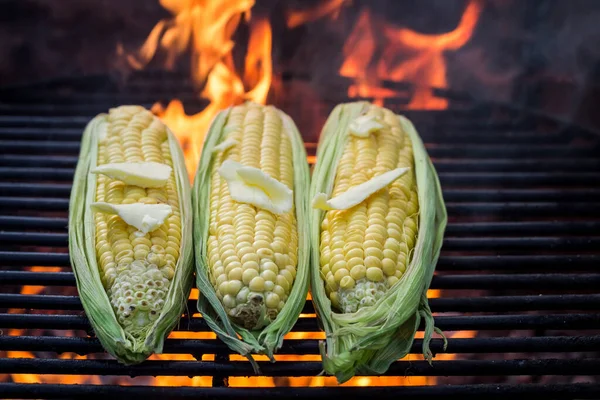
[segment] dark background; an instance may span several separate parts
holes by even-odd
[[[546,0],[528,1],[506,0],[483,0],[483,11],[471,40],[459,50],[446,53],[449,85],[452,89],[467,92],[479,99],[509,102],[518,106],[539,109],[582,125],[600,129],[600,118],[595,110],[600,92],[600,0]],[[62,77],[123,71],[122,59],[116,55],[119,42],[131,52],[141,45],[152,28],[160,19],[171,17],[158,1],[116,0],[0,0],[0,86]],[[273,26],[273,42],[274,70],[276,74],[308,80],[317,91],[332,91],[326,84],[334,77],[343,58],[342,47],[361,9],[368,4],[374,14],[398,26],[405,26],[423,33],[440,33],[454,29],[465,7],[465,0],[396,0],[354,1],[343,9],[337,21],[326,18],[291,30],[285,29],[285,12],[289,9],[311,7],[316,1],[292,1],[258,0],[253,10],[255,14],[269,15]],[[247,29],[242,25],[236,34],[237,52],[243,53]],[[178,67],[185,74],[190,61],[183,59]]]

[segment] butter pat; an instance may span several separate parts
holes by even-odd
[[[373,132],[384,128],[384,125],[379,122],[375,116],[370,116],[364,115],[358,117],[351,122],[349,127],[349,131],[351,135],[359,137],[367,137]]]
[[[164,222],[173,212],[171,206],[164,204],[146,204],[142,203],[124,204],[117,205],[104,202],[96,202],[91,204],[92,211],[108,214],[117,215],[129,225],[134,227],[144,234],[151,232],[159,228]]]
[[[314,196],[312,203],[312,207],[316,209],[327,210],[346,210],[359,204],[373,194],[387,186],[397,179],[409,170],[409,168],[397,168],[375,177],[361,184],[351,188],[337,197],[327,200],[327,196],[323,193],[319,193]]]
[[[290,211],[293,204],[293,191],[285,185],[263,172],[259,169],[245,166],[232,160],[225,160],[217,172],[227,181],[229,191],[233,200],[238,202],[250,204],[276,214],[282,214]]]
[[[113,179],[117,179],[129,185],[133,185],[145,188],[152,188],[165,187],[172,171],[171,167],[165,164],[154,162],[142,162],[138,163],[129,162],[125,163],[112,163],[100,165],[90,171],[91,173],[98,174],[103,174]]]
[[[213,153],[227,150],[232,147],[238,144],[237,140],[231,139],[226,139],[221,143],[213,148]]]

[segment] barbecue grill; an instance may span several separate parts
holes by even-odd
[[[143,396],[147,398],[246,398],[250,396],[319,399],[342,395],[384,397],[458,395],[468,397],[504,397],[508,395],[544,394],[556,398],[598,398],[600,384],[590,376],[600,376],[600,274],[597,270],[600,254],[600,137],[591,132],[541,114],[503,104],[479,103],[450,91],[435,90],[436,95],[450,99],[450,108],[438,111],[400,110],[403,99],[393,99],[384,104],[414,120],[439,173],[450,218],[441,257],[431,286],[442,296],[431,300],[437,326],[451,335],[446,353],[456,355],[453,360],[415,361],[398,360],[385,375],[439,377],[437,385],[351,388],[343,387],[231,388],[227,378],[254,375],[249,362],[231,361],[229,349],[217,339],[167,339],[165,353],[193,355],[198,361],[147,361],[137,366],[124,366],[108,358],[62,359],[58,356],[65,351],[94,356],[103,353],[99,342],[94,337],[75,290],[67,252],[67,220],[68,198],[83,128],[93,116],[113,106],[132,102],[149,107],[155,102],[170,99],[165,87],[191,87],[179,76],[143,72],[130,77],[125,84],[106,76],[61,79],[34,85],[6,88],[0,92],[0,325],[0,398],[105,398],[109,396]],[[50,375],[147,376],[212,376],[212,388],[101,385],[56,383],[32,384],[11,382],[10,373]],[[318,361],[279,361],[275,364],[260,361],[262,375],[281,378],[318,375],[322,369]],[[280,355],[318,355],[318,341],[314,339],[285,340]],[[298,333],[319,331],[310,302],[293,330]],[[201,317],[185,315],[176,330],[201,332],[210,330]],[[297,120],[306,137],[316,137],[315,126],[301,120],[301,110],[281,107]],[[192,106],[203,107],[191,92],[182,91],[179,97]],[[479,331],[473,338],[452,338],[452,331]],[[37,294],[19,293],[23,285],[44,286]],[[432,342],[433,354],[444,354],[441,338]],[[7,357],[13,351],[33,352],[34,358]],[[306,143],[308,155],[315,155],[316,143]],[[333,102],[322,105],[324,116],[335,106]],[[416,339],[411,352],[420,353],[421,341]],[[215,361],[202,361],[205,354],[215,354]],[[195,311],[195,302],[190,300],[189,309]]]

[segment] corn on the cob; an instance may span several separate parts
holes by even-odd
[[[429,360],[431,356],[428,346],[434,327],[426,296],[441,247],[447,216],[436,172],[416,131],[408,120],[386,109],[362,102],[339,105],[332,113],[321,134],[311,189],[313,204],[311,221],[312,259],[314,268],[311,273],[313,302],[327,335],[326,347],[321,347],[325,372],[336,375],[341,383],[358,373],[383,373],[393,361],[404,356],[409,349],[421,317],[425,318],[427,328],[424,344],[424,354]]]
[[[308,271],[309,247],[307,211],[308,166],[302,141],[291,118],[275,108],[249,102],[221,112],[213,122],[205,142],[193,189],[193,204],[195,216],[194,235],[197,258],[197,285],[200,290],[199,309],[213,330],[234,350],[249,357],[251,353],[263,353],[272,356],[299,315],[308,291]]]
[[[180,318],[191,287],[193,260],[190,189],[182,154],[177,141],[164,124],[141,106],[121,106],[98,116],[89,123],[85,131],[70,201],[69,242],[71,261],[83,306],[96,334],[107,351],[126,364],[141,362],[153,352],[160,352],[165,338]]]

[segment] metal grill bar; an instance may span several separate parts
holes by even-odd
[[[450,187],[443,190],[445,200],[450,202],[469,201],[518,201],[522,202],[529,201],[566,201],[589,202],[596,202],[600,201],[600,189],[588,188],[567,188],[557,189],[537,188],[533,189],[529,188],[518,188],[484,189],[473,188],[467,187],[458,189]],[[6,183],[0,183],[0,196],[24,195],[38,197],[51,195],[58,198],[67,198],[70,193],[70,184],[50,183],[35,183],[10,182]]]
[[[562,310],[595,310],[600,308],[600,295],[594,294],[586,295],[542,295],[500,296],[442,298],[430,298],[430,306],[438,312],[472,312],[519,311]],[[78,296],[54,295],[34,295],[0,294],[0,307],[4,308],[46,310],[58,309],[65,310],[83,310],[81,303]],[[312,304],[307,302],[302,313],[315,313]],[[190,300],[187,307],[193,310],[196,306],[195,301]],[[74,278],[71,274],[69,282],[61,284],[74,285]],[[38,281],[21,283],[21,284],[40,285]],[[51,280],[47,285],[58,284]],[[7,284],[15,283],[8,278]],[[4,278],[6,275],[0,273],[0,277]]]
[[[4,229],[17,228],[21,229],[25,228],[32,229],[45,229],[62,230],[67,228],[68,224],[68,218],[54,218],[36,217],[14,216],[0,216],[0,226]]]
[[[574,146],[566,147],[562,145],[548,145],[538,144],[534,147],[515,145],[490,145],[464,144],[460,145],[442,144],[429,147],[426,143],[430,156],[435,158],[448,157],[473,158],[492,158],[501,153],[503,159],[507,157],[522,158],[536,157],[545,158],[591,156],[597,153],[597,148],[586,146]],[[10,154],[48,154],[61,155],[78,154],[80,142],[68,141],[41,141],[29,140],[0,140],[0,147]]]
[[[600,221],[587,220],[585,221],[540,221],[508,222],[487,222],[483,223],[477,222],[468,223],[450,222],[447,227],[446,232],[448,236],[456,236],[481,234],[494,235],[520,235],[527,234],[533,236],[537,236],[546,235],[550,232],[554,234],[585,235],[591,235],[600,231]],[[14,216],[0,216],[0,229],[23,229],[56,230],[65,230],[68,225],[68,218],[61,218]]]
[[[498,398],[502,399],[512,395],[543,395],[558,399],[571,399],[575,396],[581,399],[596,399],[600,390],[600,384],[532,384],[504,385],[488,384],[466,385],[421,386],[352,388],[348,387],[333,388],[329,387],[321,388],[317,391],[307,387],[289,388],[237,388],[167,387],[92,385],[73,385],[51,384],[44,385],[30,384],[21,385],[13,384],[0,384],[0,391],[8,396],[17,396],[21,398],[53,398],[62,399],[66,396],[75,396],[88,399],[104,399],[110,396],[140,396],[146,399],[183,398],[206,399],[220,398],[225,399],[246,399],[250,396],[256,396],[262,399],[279,399],[283,398],[327,400],[335,396],[375,396],[382,397],[413,396],[425,399],[435,399],[441,396],[455,396],[468,399],[477,399],[484,395],[486,399]]]
[[[447,332],[478,329],[478,337],[467,339],[450,338],[446,352],[438,338],[430,344],[434,353],[458,354],[477,359],[434,362],[433,368],[424,362],[396,362],[387,375],[475,376],[558,375],[600,375],[600,319],[597,312],[600,308],[600,274],[597,269],[600,245],[600,184],[596,178],[600,170],[600,140],[585,131],[521,111],[490,105],[476,105],[463,109],[451,109],[437,112],[409,110],[403,113],[415,122],[439,173],[450,218],[438,268],[431,287],[441,290],[442,298],[431,298],[430,305],[437,314],[436,325]],[[72,272],[27,271],[30,266],[68,268],[66,214],[81,132],[91,117],[113,105],[134,101],[149,106],[166,92],[152,77],[137,80],[126,92],[100,78],[40,86],[36,91],[0,92],[8,100],[0,103],[0,210],[0,281],[8,290],[0,295],[0,327],[4,329],[35,329],[24,336],[0,336],[0,351],[29,351],[90,354],[103,353],[99,342],[93,338],[66,337],[65,329],[79,336],[92,333],[75,290]],[[150,361],[139,367],[125,367],[111,360],[64,360],[48,354],[52,359],[0,359],[0,373],[135,375],[212,375],[214,386],[227,386],[227,377],[251,374],[249,363],[229,361],[230,351],[218,340],[168,339],[164,351],[173,354],[190,354],[199,359],[202,354],[215,354],[215,362]],[[24,398],[98,397],[128,395],[168,398],[186,397],[205,398],[291,397],[317,399],[345,394],[345,388],[183,388],[0,384],[2,395]],[[534,393],[559,398],[596,398],[599,385],[509,385],[477,385],[388,388],[352,388],[352,395],[458,395],[477,398]],[[321,372],[319,362],[261,364],[264,374],[274,376],[307,376]],[[286,340],[280,354],[318,355],[317,339]],[[306,303],[294,331],[313,332],[319,331],[311,303]],[[200,317],[183,316],[179,331],[208,332],[208,326]],[[46,286],[46,290],[36,295],[14,293],[20,285]],[[532,359],[502,359],[505,352],[526,352]],[[416,340],[410,352],[420,353],[423,340]],[[316,143],[306,143],[308,155],[315,155]],[[404,98],[389,103],[392,108],[407,103]],[[590,358],[582,360],[572,352],[586,352]],[[493,355],[493,359],[478,360],[476,355]],[[71,91],[58,91],[64,85],[74,85]],[[189,300],[188,309],[195,310],[195,301]],[[192,98],[189,91],[179,98]]]
[[[448,129],[447,131],[440,133],[435,132],[435,136],[438,141],[442,143],[462,143],[471,145],[478,144],[503,144],[509,141],[512,144],[530,144],[535,142],[542,137],[546,143],[557,144],[568,144],[571,138],[557,134],[542,134],[538,132],[494,132],[490,133],[486,132],[466,132],[463,130],[456,130]],[[38,141],[42,142],[50,139],[59,142],[78,142],[85,125],[80,125],[78,123],[76,128],[69,128],[63,127],[59,128],[45,127],[34,128],[30,127],[14,127],[4,128],[0,127],[0,140],[7,139],[17,136],[24,141]],[[421,135],[426,142],[434,134],[426,129],[421,131]]]
[[[448,173],[440,172],[439,176],[441,183],[449,186],[460,185],[487,185],[491,186],[509,184],[515,186],[522,186],[529,187],[533,184],[540,186],[552,185],[571,186],[583,186],[588,185],[593,178],[597,177],[597,173],[591,173],[579,172],[575,173],[569,172],[560,173],[534,172],[521,173],[507,172],[456,172]],[[73,177],[74,170],[65,168],[30,168],[8,167],[0,167],[0,178],[7,179],[22,179],[38,181],[48,179],[56,181],[70,181]],[[469,169],[467,164],[464,169]]]
[[[499,271],[504,270],[542,270],[546,271],[553,270],[563,271],[567,269],[596,271],[600,257],[594,254],[589,255],[560,255],[556,256],[542,255],[527,255],[523,256],[507,255],[481,256],[446,256],[438,261],[438,270],[495,270]],[[5,264],[15,266],[53,266],[66,267],[70,266],[68,254],[60,253],[34,252],[22,252],[0,251],[0,259],[4,260]]]
[[[516,251],[532,251],[543,249],[578,251],[594,250],[600,248],[600,237],[596,238],[584,237],[530,237],[526,238],[498,237],[478,237],[456,238],[450,237],[445,239],[443,248],[447,251],[470,250],[492,250],[499,251],[512,249]],[[0,232],[0,242],[17,245],[31,245],[65,247],[68,245],[68,235],[64,233],[7,232]]]
[[[227,363],[196,361],[148,361],[136,366],[126,366],[111,360],[88,360],[34,359],[5,358],[0,360],[0,373],[82,374],[89,375],[110,375],[143,376],[212,376],[216,375],[233,376],[248,376],[254,373],[251,364],[244,362],[235,362]],[[439,361],[432,365],[424,361],[396,361],[391,366],[384,376],[456,376],[469,375],[473,376],[514,375],[593,375],[600,374],[600,359],[581,359],[577,360],[561,359],[526,359],[524,360],[500,360],[482,361],[460,360],[449,362]],[[293,362],[279,361],[275,364],[268,362],[258,362],[261,373],[266,376],[281,376],[294,377],[318,375],[322,370],[321,362],[297,361]]]
[[[446,159],[442,158],[436,160],[436,169],[440,172],[460,172],[464,171],[479,172],[519,172],[525,170],[530,172],[569,171],[588,171],[600,170],[600,160],[594,157],[581,157],[576,159],[568,158],[534,158],[530,157],[526,159],[494,158],[476,158]],[[6,167],[39,167],[62,168],[74,168],[77,162],[77,157],[71,156],[45,156],[41,160],[39,156],[17,155],[0,155],[0,165]],[[308,155],[314,155],[314,150],[308,151]]]
[[[503,203],[491,203],[493,202],[482,203],[478,202],[462,203],[446,202],[447,211],[455,216],[474,216],[489,215],[501,218],[514,218],[520,216],[527,216],[550,217],[555,215],[560,212],[567,217],[576,217],[584,214],[594,217],[600,217],[600,202],[596,203],[576,202],[563,203],[551,202],[541,202],[519,203],[515,202]],[[46,210],[67,212],[68,207],[68,199],[50,198],[8,197],[0,197],[0,208],[36,210]]]
[[[593,314],[576,314],[510,315],[438,316],[435,321],[437,327],[443,330],[451,331],[464,330],[499,330],[503,329],[514,330],[540,329],[587,330],[600,329],[600,318]],[[52,329],[83,330],[89,331],[91,328],[86,317],[75,315],[8,314],[0,314],[0,327],[8,327],[20,329]],[[179,330],[186,331],[209,331],[208,325],[199,317],[184,316],[180,323]],[[313,332],[320,331],[315,320],[311,318],[300,318],[292,330],[299,332]]]
[[[444,342],[440,339],[435,339],[430,343],[433,354],[446,353],[482,353],[529,352],[533,350],[551,353],[596,351],[600,345],[600,335],[593,336],[557,336],[512,338],[508,337],[460,339],[448,339],[447,351],[443,350]],[[90,338],[39,336],[0,336],[0,349],[7,351],[38,351],[62,353],[71,352],[82,354],[103,353],[99,340]],[[230,349],[219,340],[169,339],[165,343],[164,354],[214,354],[218,352],[232,353]],[[319,354],[318,340],[297,339],[285,341],[279,353],[284,355],[288,354],[311,355]],[[422,350],[423,339],[415,339],[410,350],[412,354],[419,354]]]
[[[597,289],[600,285],[600,274],[520,274],[466,275],[442,275],[434,276],[431,285],[431,289],[531,289],[531,282],[536,282],[535,290],[544,289]]]

